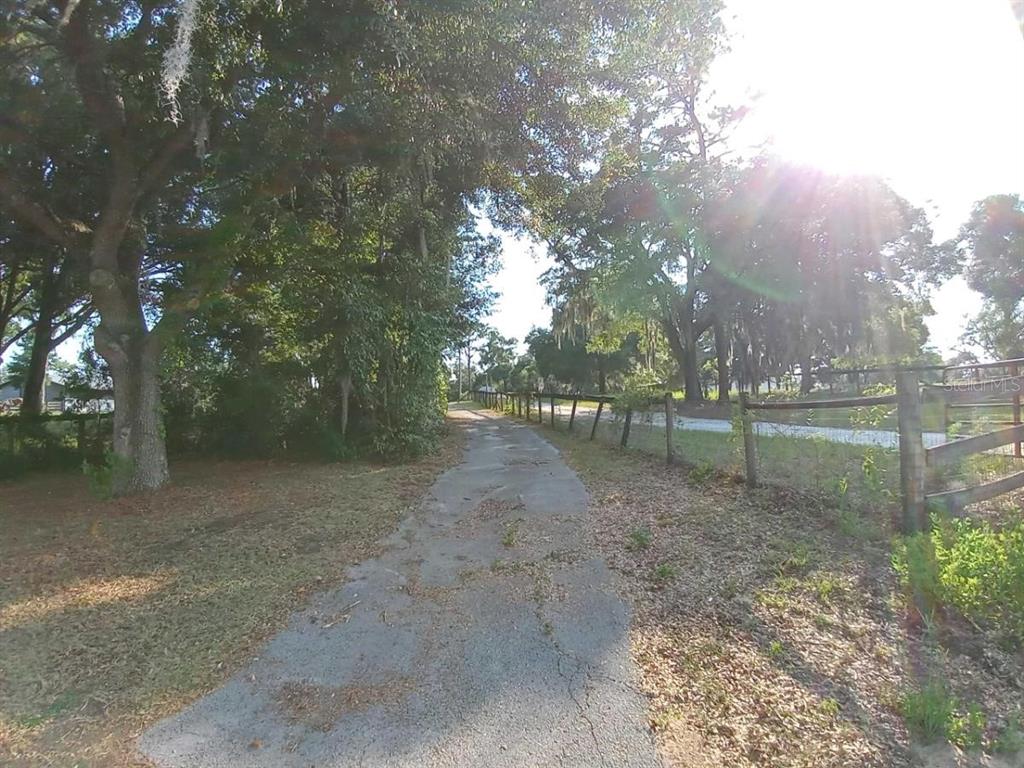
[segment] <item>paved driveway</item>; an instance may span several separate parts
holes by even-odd
[[[143,734],[139,748],[159,765],[210,768],[221,766],[416,766],[506,766],[651,767],[661,765],[648,729],[645,702],[636,691],[627,638],[628,608],[613,590],[613,574],[586,550],[581,532],[587,508],[586,491],[552,446],[527,426],[488,413],[463,410],[451,414],[470,432],[465,461],[439,478],[428,497],[389,540],[383,555],[352,568],[343,587],[320,595],[259,653],[259,658],[219,689]]]

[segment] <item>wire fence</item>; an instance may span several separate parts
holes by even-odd
[[[805,493],[809,500],[843,508],[887,513],[899,497],[899,457],[897,432],[876,423],[889,416],[889,411],[869,413],[855,407],[823,419],[821,409],[806,410],[782,412],[749,409],[757,483]],[[537,423],[574,437],[645,454],[683,466],[691,478],[699,481],[723,474],[742,480],[748,470],[740,407],[713,409],[714,416],[688,414],[679,401],[657,398],[628,408],[617,404],[614,397],[595,395],[481,393],[484,404]]]
[[[930,500],[949,501],[953,508],[974,496],[955,493],[961,489],[976,489],[989,509],[1019,506],[1024,499],[1012,493],[1022,485],[1024,465],[1015,442],[1006,439],[1005,428],[1020,436],[1019,394],[1008,389],[1023,361],[1003,361],[981,385],[977,377],[955,382],[934,374],[922,391],[917,371],[896,372],[904,377],[900,396],[890,384],[863,389],[859,397],[829,398],[820,393],[810,397],[778,392],[770,399],[753,402],[744,394],[734,408],[689,409],[666,393],[664,399],[577,394],[480,392],[476,397],[486,405],[583,439],[655,456],[687,467],[692,478],[703,479],[723,473],[747,480],[747,484],[773,486],[805,494],[807,501],[829,505],[841,511],[884,518],[903,507],[903,529],[917,529],[926,524],[925,504]],[[993,399],[1009,409],[1008,429],[1001,420],[975,421],[976,433],[991,444],[951,458],[944,447],[942,463],[933,467],[926,460],[937,448],[965,437],[949,419],[950,406],[980,400],[982,409]],[[905,397],[913,390],[912,408],[902,415],[908,405]],[[926,497],[925,488],[942,490]],[[977,398],[971,388],[980,386]],[[992,431],[1001,425],[1005,433]]]

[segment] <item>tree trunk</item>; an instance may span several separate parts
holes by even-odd
[[[134,279],[118,281],[108,272],[95,269],[90,278],[101,320],[94,333],[96,350],[108,364],[113,382],[115,406],[114,415],[112,493],[118,495],[153,490],[165,484],[169,477],[161,413],[159,378],[159,362],[162,349],[160,328],[148,331]]]
[[[812,363],[811,359],[808,355],[801,360],[801,377],[800,394],[805,395],[810,394],[813,388],[813,374],[811,369]]]
[[[681,335],[683,358],[681,362],[684,382],[684,401],[688,403],[699,403],[703,401],[703,395],[700,385],[696,340],[692,322],[684,321]]]
[[[728,358],[729,352],[729,346],[725,324],[717,320],[713,324],[717,360],[718,398],[719,405],[730,403],[729,392],[730,379]]]
[[[40,415],[45,411],[46,401],[45,386],[47,365],[50,349],[50,335],[52,331],[52,318],[45,317],[41,314],[37,323],[33,337],[29,366],[27,370],[22,393],[22,405],[19,413],[24,416]]]
[[[350,396],[352,388],[352,380],[351,373],[345,373],[340,377],[341,399],[341,416],[340,431],[343,438],[346,437],[349,418],[349,410]]]

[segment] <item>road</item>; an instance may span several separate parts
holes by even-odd
[[[203,767],[318,766],[510,768],[524,766],[651,768],[661,765],[648,727],[645,701],[637,692],[627,636],[630,615],[604,562],[590,553],[582,534],[588,501],[584,487],[552,446],[527,425],[486,412],[459,410],[451,414],[469,432],[465,461],[440,477],[425,500],[387,541],[384,553],[351,569],[343,586],[320,594],[260,651],[257,658],[222,687],[142,734],[139,749],[159,766]]]

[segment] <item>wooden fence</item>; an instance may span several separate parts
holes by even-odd
[[[20,451],[25,439],[33,437],[32,428],[54,423],[74,423],[75,446],[79,454],[84,457],[102,451],[102,446],[109,436],[113,419],[113,412],[99,412],[97,413],[74,413],[46,414],[34,416],[0,416],[0,444],[8,454],[14,454]]]
[[[1024,487],[1024,471],[963,489],[927,492],[929,469],[955,462],[972,455],[1013,444],[1014,457],[1021,458],[1024,441],[1024,425],[1021,421],[1021,397],[1024,392],[1024,359],[953,367],[943,374],[941,384],[921,384],[918,371],[894,369],[897,393],[890,395],[820,400],[774,401],[753,402],[745,392],[739,395],[739,413],[743,439],[745,479],[748,486],[755,487],[759,484],[757,450],[753,422],[756,411],[782,411],[857,408],[890,405],[896,408],[902,506],[901,529],[907,533],[927,529],[929,507],[938,506],[959,515],[966,505],[986,500]],[[1011,408],[1012,422],[1002,428],[925,449],[922,425],[922,396],[942,399],[945,414],[957,406],[982,407],[993,404]],[[568,429],[573,430],[580,401],[597,402],[588,438],[594,440],[606,404],[616,402],[615,396],[534,392],[474,392],[480,402],[490,407],[543,423],[545,400],[549,407],[551,426],[555,426],[555,401],[572,402]],[[667,462],[674,463],[673,432],[676,413],[672,393],[665,393],[663,397],[652,397],[644,406],[664,406]],[[619,445],[624,448],[628,445],[633,414],[632,408],[625,408]],[[979,370],[1007,370],[1009,375],[985,378],[976,377]],[[970,370],[976,376],[965,378],[954,373],[961,370]]]

